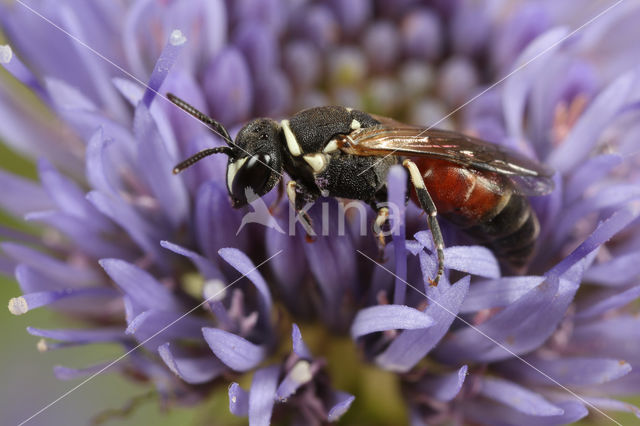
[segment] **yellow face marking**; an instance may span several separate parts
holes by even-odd
[[[232,184],[234,179],[237,172],[245,163],[249,157],[245,157],[238,160],[229,164],[227,168],[227,185],[230,192],[232,191]]]
[[[288,149],[292,156],[300,156],[302,152],[301,148],[297,141],[295,136],[291,130],[289,123],[289,120],[281,120],[281,125],[284,132],[285,137]]]

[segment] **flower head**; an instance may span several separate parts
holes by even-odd
[[[358,402],[358,395],[335,389],[334,382],[357,388],[331,376],[328,346],[349,333],[364,362],[393,373],[414,424],[454,421],[484,424],[561,424],[579,420],[591,410],[639,410],[609,397],[639,393],[636,366],[640,366],[637,310],[631,302],[638,298],[638,223],[637,124],[639,84],[637,19],[640,7],[624,3],[603,11],[595,1],[576,12],[576,3],[518,1],[489,7],[470,0],[377,2],[191,1],[152,2],[143,0],[125,3],[20,1],[1,6],[0,23],[10,45],[0,47],[0,61],[8,72],[38,98],[39,108],[15,95],[13,84],[0,86],[1,137],[17,151],[38,162],[38,183],[0,170],[0,208],[41,226],[42,240],[13,230],[1,245],[0,272],[14,274],[24,294],[8,303],[14,315],[45,306],[83,320],[90,328],[55,330],[29,328],[43,350],[105,342],[120,345],[127,356],[110,363],[80,368],[58,367],[55,373],[64,380],[115,370],[153,383],[162,401],[194,402],[228,386],[230,412],[264,425],[274,418],[313,424],[335,420]],[[318,234],[311,243],[275,189],[264,197],[273,227],[244,220],[253,207],[236,210],[229,204],[224,155],[203,160],[178,177],[171,174],[174,164],[198,151],[223,144],[223,139],[166,100],[166,92],[174,92],[236,133],[245,121],[260,116],[281,118],[309,106],[341,104],[425,126],[449,127],[509,146],[554,167],[556,191],[531,201],[541,226],[536,255],[521,276],[502,275],[498,258],[444,221],[446,275],[437,287],[428,285],[436,270],[435,248],[421,211],[413,204],[405,205],[406,173],[397,165],[387,176],[394,234],[379,263],[376,237],[367,231],[375,213],[364,205],[325,198],[307,210]],[[320,324],[328,343],[302,341],[312,323]],[[249,390],[238,383],[246,373],[253,373]]]

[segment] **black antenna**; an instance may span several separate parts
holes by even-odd
[[[228,143],[226,144],[232,145],[233,141],[225,127],[220,123],[216,121],[212,118],[206,115],[191,105],[171,93],[167,93],[167,98],[173,103],[179,107],[183,110],[196,118],[202,122],[212,127],[214,131],[220,135]]]
[[[229,147],[224,146],[220,147],[206,149],[201,151],[197,153],[185,160],[176,165],[173,169],[173,173],[176,174],[193,165],[193,164],[206,157],[214,154],[221,153],[225,154],[231,157],[233,156],[233,150]]]

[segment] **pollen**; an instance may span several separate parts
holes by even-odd
[[[11,61],[13,54],[11,47],[8,45],[0,45],[0,63],[4,64],[8,64]]]
[[[36,346],[38,351],[42,353],[45,352],[47,352],[49,349],[48,345],[45,339],[43,338],[39,340]]]
[[[187,40],[187,39],[181,31],[177,29],[176,29],[172,31],[172,32],[169,39],[169,43],[174,46],[178,46],[184,44]]]
[[[8,306],[9,311],[14,315],[21,315],[29,311],[29,307],[26,299],[23,296],[15,298],[10,299]]]
[[[309,382],[312,378],[312,374],[310,364],[307,360],[301,360],[295,364],[290,373],[290,378],[297,383],[303,384]]]
[[[223,300],[226,294],[225,284],[221,280],[217,279],[211,279],[204,282],[203,295],[207,301],[213,302]]]

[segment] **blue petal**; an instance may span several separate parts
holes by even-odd
[[[331,407],[328,413],[327,420],[330,422],[335,422],[348,410],[355,399],[355,396],[345,392],[338,391],[334,393],[332,398]]]
[[[513,277],[505,277],[493,280],[474,282],[469,291],[460,310],[461,313],[476,312],[485,309],[507,306],[514,302],[544,281],[544,277],[536,276],[517,276]]]
[[[149,255],[161,269],[166,268],[166,263],[167,253],[161,249],[157,242],[163,239],[162,233],[167,231],[152,225],[146,218],[136,211],[134,207],[118,196],[111,196],[98,191],[91,191],[86,197],[100,212],[124,228],[129,236],[140,248],[144,253]]]
[[[622,209],[614,213],[605,221],[601,223],[587,239],[568,256],[560,262],[545,275],[549,276],[556,275],[558,276],[568,270],[587,255],[595,250],[632,222],[640,213],[640,209],[636,207],[631,206]]]
[[[607,286],[620,286],[629,283],[636,278],[640,273],[640,251],[632,251],[634,252],[625,253],[615,256],[609,261],[593,265],[585,274],[585,280],[590,283]]]
[[[224,280],[224,276],[215,264],[208,259],[195,252],[168,241],[161,241],[160,245],[165,248],[190,259],[198,269],[201,275],[206,279],[217,279]]]
[[[640,418],[640,408],[630,403],[607,398],[589,397],[585,397],[585,400],[590,403],[602,410],[610,410],[628,412],[635,414],[636,417]]]
[[[406,293],[407,267],[406,233],[405,220],[406,211],[405,198],[407,182],[406,172],[402,166],[397,165],[390,169],[387,178],[389,210],[389,223],[392,233],[395,267],[395,281],[393,301],[396,304],[404,304]]]
[[[126,330],[126,334],[133,334],[137,340],[144,344],[145,348],[154,351],[162,344],[168,340],[181,339],[188,339],[195,340],[200,338],[202,327],[210,322],[202,318],[183,314],[179,312],[150,309],[143,312],[132,318],[128,319],[128,326]]]
[[[91,309],[90,302],[95,303],[99,301],[103,303],[107,300],[114,300],[118,295],[113,292],[112,289],[105,287],[93,287],[89,288],[83,288],[77,289],[69,288],[64,290],[29,293],[19,297],[10,299],[8,308],[13,315],[21,315],[31,310],[75,298],[83,298],[75,301],[79,310],[84,309]],[[62,308],[65,305],[59,304]]]
[[[261,298],[261,302],[265,315],[270,313],[272,305],[272,301],[269,289],[267,284],[262,276],[251,260],[240,250],[233,248],[223,248],[218,251],[220,256],[242,274],[242,276],[247,278],[253,283],[260,294]]]
[[[634,92],[634,88],[637,84],[637,75],[633,72],[627,72],[615,80],[594,99],[588,108],[580,117],[563,143],[556,148],[547,159],[547,163],[560,172],[565,172],[571,170],[587,159],[588,154],[590,153],[606,127],[611,124],[613,120],[624,106]]]
[[[524,128],[523,122],[525,115],[526,101],[530,91],[532,83],[536,78],[554,57],[552,54],[541,55],[542,53],[551,46],[562,41],[568,33],[568,29],[564,28],[554,28],[541,35],[529,44],[519,57],[516,63],[516,66],[528,65],[520,70],[505,81],[503,101],[503,108],[506,125],[509,135],[516,140],[524,140],[523,130]]]
[[[431,397],[443,402],[450,402],[460,391],[467,375],[468,367],[464,364],[461,368],[454,372],[442,375],[429,375],[418,383],[418,387],[420,390],[425,392]]]
[[[501,404],[488,402],[488,400],[479,400],[466,401],[463,408],[465,416],[472,421],[482,424],[488,424],[492,425],[496,424],[526,426],[556,426],[560,425],[571,424],[583,418],[588,415],[588,410],[584,405],[577,401],[567,401],[555,403],[555,406],[563,410],[564,414],[560,415],[540,416],[527,415],[520,411]]]
[[[610,318],[601,319],[587,324],[577,324],[572,332],[570,344],[573,353],[582,354],[586,356],[608,357],[628,360],[633,366],[640,361],[640,319],[630,315],[620,315]]]
[[[41,186],[34,182],[13,174],[0,170],[0,185],[3,189],[3,194],[0,200],[0,207],[16,216],[20,217],[27,213],[34,211],[47,210],[54,208],[54,205],[46,192]]]
[[[169,154],[166,146],[148,109],[141,104],[136,109],[134,121],[134,131],[137,141],[138,165],[140,173],[143,177],[170,220],[173,226],[178,226],[186,219],[189,208],[188,196],[182,180],[173,175],[172,170],[176,162]]]
[[[162,84],[176,61],[179,54],[184,46],[186,39],[180,30],[173,30],[171,33],[167,42],[155,65],[142,101],[148,109],[149,108]]]
[[[564,414],[564,410],[557,406],[550,403],[540,395],[509,381],[495,378],[485,377],[481,379],[480,392],[484,396],[512,407],[528,415],[541,416],[555,416]]]
[[[231,47],[225,47],[211,62],[206,68],[204,75],[204,89],[209,99],[215,100],[211,105],[211,115],[224,124],[236,123],[249,117],[252,105],[253,84],[247,63],[237,49]]]
[[[115,342],[122,341],[126,339],[124,332],[121,328],[104,328],[82,329],[58,329],[48,330],[31,327],[27,327],[27,332],[32,335],[66,342],[72,342],[78,344],[84,344],[102,342]]]
[[[127,118],[127,111],[121,99],[116,92],[114,88],[110,83],[110,78],[111,64],[106,62],[93,51],[80,43],[74,42],[70,42],[71,48],[76,51],[80,60],[74,64],[81,64],[90,78],[92,85],[95,89],[98,96],[102,103],[106,108],[111,116],[117,117],[121,122],[126,122]],[[78,38],[82,40],[86,40],[87,36],[83,27],[83,23],[77,13],[77,8],[73,8],[69,5],[64,4],[59,7],[59,15],[64,28]],[[78,75],[77,71],[65,75]]]
[[[498,262],[496,258],[490,250],[484,247],[478,246],[454,246],[445,248],[445,266],[448,268],[475,275],[491,278],[496,278],[500,277],[500,270]]]
[[[104,238],[102,231],[96,226],[96,222],[89,219],[85,219],[65,213],[57,211],[47,211],[43,212],[30,213],[25,216],[25,220],[40,222],[58,230],[74,242],[79,250],[88,255],[94,258],[111,257],[134,258],[138,253],[130,247],[124,246],[115,242],[108,238]],[[100,213],[96,212],[94,218],[104,218]]]
[[[619,293],[613,295],[597,302],[588,307],[580,309],[576,316],[577,319],[593,318],[593,317],[601,315],[608,311],[625,306],[640,297],[640,286],[636,286]]]
[[[280,368],[279,366],[271,366],[257,370],[254,374],[249,395],[249,422],[250,426],[259,426],[263,425],[268,426],[270,422],[275,399],[275,394]]]
[[[466,276],[441,293],[429,298],[429,305],[425,313],[433,319],[435,324],[424,330],[408,330],[401,333],[382,354],[376,358],[376,363],[385,368],[393,371],[404,372],[408,371],[426,355],[442,338],[446,334],[458,311],[469,289],[470,278]]]
[[[195,228],[197,232],[195,236],[201,251],[210,259],[216,259],[220,248],[231,246],[246,247],[246,233],[235,236],[240,224],[237,212],[231,207],[227,190],[217,182],[205,182],[200,187],[196,196],[195,209]]]
[[[355,339],[364,335],[376,332],[397,329],[405,329],[409,330],[429,328],[434,322],[432,318],[423,312],[404,305],[380,305],[361,309],[357,314],[351,326],[351,336]]]
[[[228,393],[229,397],[229,409],[232,414],[243,417],[248,416],[249,410],[249,394],[241,388],[238,383],[233,382],[229,387]]]
[[[620,155],[614,154],[603,154],[589,159],[579,165],[575,172],[571,173],[565,185],[566,203],[569,204],[584,196],[586,189],[593,184],[598,182],[603,178],[615,167],[621,164],[623,159]]]
[[[527,352],[538,347],[549,337],[563,317],[578,287],[578,282],[570,282],[562,279],[559,288],[551,282],[546,281],[523,296],[477,327],[466,327],[453,333],[448,340],[442,343],[438,349],[437,357],[450,362],[460,361],[470,359],[480,361],[492,361],[511,357],[515,354]]]
[[[163,285],[147,272],[134,265],[119,259],[103,259],[98,261],[105,271],[118,286],[137,303],[149,309],[159,309],[181,311],[182,307],[181,305],[168,288]]]
[[[301,334],[299,327],[294,323],[292,327],[292,344],[294,353],[301,358],[309,360],[313,358],[310,351],[303,340]]]
[[[56,377],[61,380],[73,380],[98,374],[114,372],[122,370],[123,366],[124,365],[112,362],[107,362],[80,369],[70,368],[57,365],[53,369]]]
[[[3,242],[0,246],[7,255],[18,262],[28,266],[48,277],[60,283],[64,283],[64,287],[77,286],[81,287],[93,283],[103,283],[105,279],[95,270],[87,267],[73,266],[50,256],[40,251],[16,243],[8,242]]]
[[[242,372],[250,370],[262,362],[266,354],[266,349],[262,346],[254,344],[239,336],[216,328],[203,328],[202,331],[205,339],[214,353],[221,361],[234,370]]]
[[[187,354],[179,355],[174,353],[169,342],[158,347],[158,353],[169,369],[187,383],[192,384],[198,384],[208,382],[221,374],[224,368],[222,364],[212,356],[202,356],[194,357]]]
[[[622,360],[603,358],[571,357],[552,359],[546,359],[536,356],[526,357],[527,362],[534,368],[524,364],[519,360],[510,360],[497,368],[506,372],[508,377],[531,384],[538,385],[554,386],[558,382],[566,386],[585,386],[590,387],[615,380],[628,374],[632,369],[630,364]],[[543,372],[555,380],[555,382],[542,375],[539,371]]]

